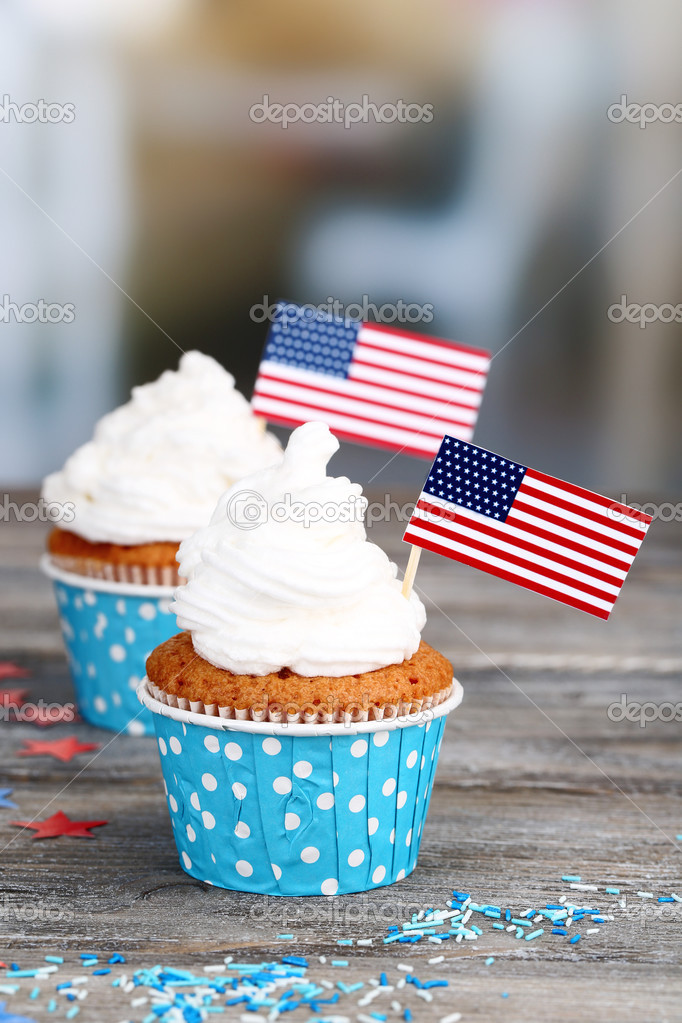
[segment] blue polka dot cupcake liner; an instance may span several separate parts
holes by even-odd
[[[86,722],[101,728],[133,735],[154,735],[153,716],[138,701],[136,691],[146,672],[146,660],[153,649],[178,632],[175,616],[168,610],[175,587],[114,582],[73,574],[55,566],[47,555],[41,560],[41,569],[53,582],[60,618],[60,624],[75,691],[78,710]]]
[[[388,720],[345,724],[295,724],[226,719],[169,706],[153,697],[146,678],[137,690],[140,701],[152,712],[171,821],[181,866],[191,876],[217,887],[276,896],[312,896],[356,893],[391,884],[410,874],[416,865],[447,715],[461,703],[463,689],[455,679],[451,697],[432,709]]]

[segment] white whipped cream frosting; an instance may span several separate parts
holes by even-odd
[[[292,432],[282,463],[247,477],[222,496],[209,525],[182,543],[179,550],[180,574],[189,581],[177,590],[171,608],[176,614],[179,627],[191,630],[195,652],[213,664],[237,674],[264,675],[286,667],[303,676],[348,676],[402,662],[416,652],[427,615],[416,594],[406,600],[396,577],[396,567],[379,547],[367,540],[364,524],[366,501],[358,484],[325,475],[327,462],[340,445],[324,424],[312,421]],[[294,521],[281,510],[293,501],[310,510],[323,508],[325,521]]]
[[[281,460],[283,451],[275,437],[265,431],[263,422],[253,415],[248,401],[234,388],[235,380],[215,359],[193,350],[183,355],[177,371],[165,371],[156,381],[134,388],[129,402],[103,417],[96,425],[93,439],[76,450],[61,470],[45,478],[42,494],[47,502],[72,502],[76,513],[68,529],[89,541],[131,545],[166,541],[178,543],[209,522],[220,494],[246,474]]]

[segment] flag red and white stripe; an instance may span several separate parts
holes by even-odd
[[[484,571],[601,618],[607,620],[651,521],[651,516],[592,492],[531,469],[526,469],[506,515],[499,518],[440,496],[440,492],[447,492],[439,478],[427,484],[420,496],[404,537],[405,541]],[[511,495],[506,490],[502,497],[507,501]],[[484,451],[469,444],[469,450]],[[513,463],[520,472],[525,468]]]
[[[332,375],[320,370],[296,353],[293,358],[269,358],[269,345],[259,370],[252,401],[253,411],[279,424],[295,426],[314,419],[325,421],[336,435],[344,439],[430,458],[437,452],[444,433],[467,439],[472,437],[491,359],[488,353],[439,340],[378,325],[356,324],[357,330],[351,356],[342,375]]]

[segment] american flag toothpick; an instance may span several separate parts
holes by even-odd
[[[607,619],[647,531],[651,517],[635,509],[537,471],[450,435],[444,438],[404,535],[405,541],[502,578],[603,619]]]
[[[444,433],[467,440],[472,437],[491,357],[484,351],[382,325],[368,324],[332,316],[311,307],[301,307],[280,301],[269,332],[252,399],[253,411],[276,423],[295,427],[310,420],[323,420],[339,438],[431,459],[437,451]]]

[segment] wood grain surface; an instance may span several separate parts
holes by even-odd
[[[608,624],[424,551],[415,584],[430,614],[424,638],[448,655],[465,690],[464,701],[448,722],[417,869],[399,884],[362,895],[303,899],[273,899],[211,888],[187,876],[179,867],[163,793],[155,740],[109,734],[81,723],[40,729],[30,724],[1,723],[0,788],[11,787],[20,811],[0,809],[0,960],[36,967],[47,953],[65,956],[57,981],[72,977],[81,951],[123,952],[127,971],[159,963],[197,970],[228,955],[260,962],[293,953],[309,957],[311,976],[365,982],[385,970],[390,984],[402,977],[396,964],[410,962],[421,979],[446,978],[450,987],[433,989],[433,1002],[421,1002],[411,986],[358,1009],[360,995],[343,997],[333,1011],[354,1021],[358,1013],[377,1011],[402,1019],[388,1007],[392,998],[411,1008],[415,1020],[431,1021],[458,1010],[463,1020],[682,1021],[682,907],[636,898],[637,890],[682,894],[682,797],[680,721],[613,722],[606,710],[621,699],[676,704],[682,702],[682,565],[680,524],[655,522]],[[67,701],[72,695],[51,588],[36,568],[47,530],[43,524],[4,522],[0,531],[3,583],[0,593],[0,659],[13,659],[31,672],[26,682],[2,681],[3,686],[27,685],[34,699]],[[477,942],[383,946],[385,931],[421,908],[444,905],[453,887],[518,912],[553,901],[570,890],[560,879],[567,872],[601,888],[587,899],[616,916],[575,945],[548,932],[531,944],[487,927]],[[78,1023],[143,1020],[151,1006],[130,1007],[130,997],[111,990],[111,977],[91,978]],[[92,841],[63,838],[36,842],[8,821],[48,816],[59,808],[75,819],[108,819]],[[21,758],[16,755],[25,738],[57,738],[74,734],[103,748],[63,764],[47,757]],[[65,1018],[63,1002],[54,1014],[45,1010],[54,985],[42,981],[40,997],[29,1000],[33,981],[23,981],[20,993],[0,996],[12,1011],[39,1020]],[[372,526],[371,535],[404,569],[408,554],[397,519]],[[625,908],[603,893],[604,885],[617,885],[628,899]],[[315,957],[347,958],[350,967],[334,972]],[[338,938],[373,938],[370,947],[338,947]],[[239,1019],[241,1006],[218,1018]],[[294,941],[277,941],[281,932],[293,933]],[[445,960],[431,967],[426,960],[438,954]],[[291,1021],[311,1016],[299,1008]]]

